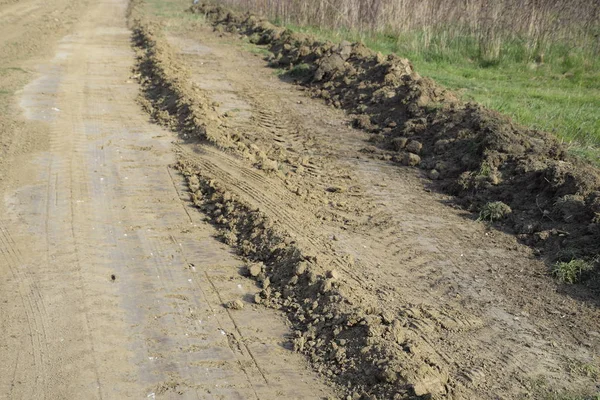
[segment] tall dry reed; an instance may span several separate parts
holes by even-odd
[[[329,29],[344,29],[361,32],[375,32],[397,35],[420,32],[420,46],[444,46],[454,41],[470,37],[477,41],[481,58],[493,60],[499,58],[504,45],[518,41],[529,59],[542,59],[549,46],[556,44],[575,50],[585,50],[589,55],[596,56],[600,54],[600,2],[592,0],[219,0],[215,2],[254,12],[288,23],[313,26]]]

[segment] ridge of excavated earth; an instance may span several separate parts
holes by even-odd
[[[421,168],[433,182],[432,187],[452,195],[455,202],[468,210],[479,213],[488,203],[502,202],[509,206],[510,213],[496,225],[518,236],[521,241],[541,251],[549,263],[584,259],[595,267],[581,278],[599,290],[600,280],[600,171],[591,165],[577,160],[567,154],[567,148],[552,135],[514,125],[508,118],[475,104],[459,102],[455,95],[426,78],[419,76],[409,61],[394,55],[385,57],[359,44],[322,42],[311,36],[290,31],[251,14],[236,13],[218,5],[198,4],[190,8],[191,12],[205,15],[219,32],[236,32],[248,38],[250,42],[265,45],[272,53],[270,60],[272,67],[289,69],[294,74],[294,67],[301,66],[299,82],[307,87],[313,96],[322,98],[334,107],[345,109],[355,115],[354,124],[372,134],[369,145],[363,149],[375,157]]]
[[[597,305],[568,298],[556,291],[541,262],[534,260],[530,251],[510,237],[463,218],[458,211],[441,204],[439,196],[424,191],[417,175],[366,155],[363,149],[368,135],[347,126],[345,116],[310,99],[283,81],[274,81],[259,60],[250,60],[226,41],[197,26],[183,34],[164,34],[159,24],[149,23],[140,11],[134,11],[133,40],[137,53],[136,73],[142,85],[141,104],[156,121],[180,133],[178,168],[186,178],[192,201],[219,230],[221,239],[249,261],[245,274],[256,279],[261,289],[253,301],[284,310],[295,330],[294,349],[307,355],[313,366],[352,397],[517,398],[531,392],[532,382],[541,376],[553,388],[594,390],[593,379],[569,376],[569,364],[594,362],[599,344],[595,333],[598,325]],[[558,316],[555,308],[566,301],[573,312]]]

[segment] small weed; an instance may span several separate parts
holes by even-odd
[[[308,77],[311,73],[311,67],[307,64],[302,63],[293,67],[293,68],[286,73],[286,75],[293,78],[300,79]]]
[[[486,163],[483,163],[481,166],[479,173],[479,176],[486,177],[486,178],[491,176],[492,170],[490,166]]]
[[[510,207],[504,203],[500,201],[494,202],[489,202],[484,205],[481,210],[479,216],[478,221],[487,221],[492,222],[504,219],[508,215],[512,212]]]
[[[244,46],[243,44],[244,49],[254,54],[257,54],[262,56],[267,57],[271,55],[271,52],[270,52],[266,49],[250,43],[244,43]]]
[[[571,373],[582,376],[594,379],[595,380],[600,380],[600,370],[598,366],[592,363],[574,362],[570,367]]]
[[[552,274],[561,282],[568,284],[573,284],[579,282],[583,273],[590,271],[593,267],[592,264],[584,260],[579,259],[575,259],[568,262],[558,262],[553,266],[552,270]]]

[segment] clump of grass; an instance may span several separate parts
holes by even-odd
[[[301,64],[295,65],[293,68],[288,71],[287,71],[286,75],[292,78],[299,79],[303,79],[307,77],[312,73],[311,68],[308,64],[303,63]]]
[[[512,211],[510,207],[504,203],[500,201],[494,202],[489,202],[484,205],[480,211],[479,218],[478,220],[483,221],[487,221],[492,222],[501,220],[507,217]]]
[[[580,282],[581,278],[584,273],[592,270],[593,266],[591,263],[581,259],[574,259],[568,262],[558,262],[553,266],[552,270],[552,274],[561,282],[568,284],[572,284]]]

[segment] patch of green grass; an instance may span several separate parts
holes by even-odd
[[[574,362],[570,367],[570,372],[580,376],[592,378],[597,381],[600,381],[600,368],[596,365],[592,363]]]
[[[146,10],[153,16],[161,18],[165,25],[165,30],[177,31],[183,28],[190,28],[187,26],[181,22],[203,23],[205,19],[204,15],[191,13],[186,11],[191,6],[191,1],[185,0],[146,0],[145,3]]]
[[[247,42],[247,38],[244,40],[246,40],[243,45],[243,49],[253,54],[257,54],[262,56],[267,57],[272,54],[266,48]]]
[[[561,282],[568,284],[573,284],[579,282],[583,273],[593,270],[593,265],[585,260],[575,259],[568,262],[558,262],[553,266],[552,270],[552,274]]]

